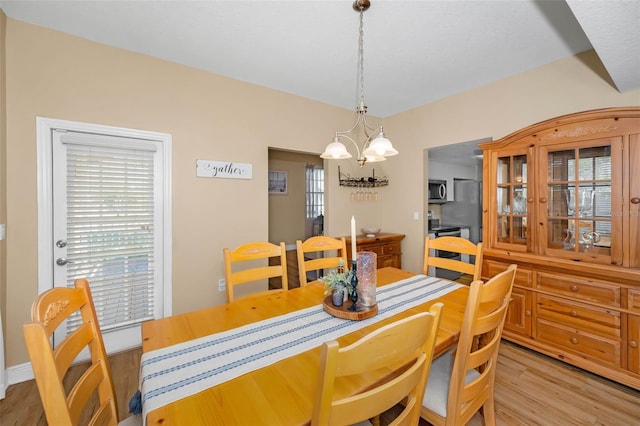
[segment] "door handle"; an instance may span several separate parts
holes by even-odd
[[[74,262],[67,259],[68,258],[63,257],[56,259],[56,264],[60,266],[64,266],[68,264],[73,264]]]

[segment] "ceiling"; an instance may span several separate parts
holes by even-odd
[[[372,0],[371,8],[364,14],[364,65],[365,99],[370,115],[385,117],[496,81],[593,48],[605,66],[616,89],[623,92],[640,87],[640,0],[439,0],[409,1]],[[125,49],[353,110],[359,101],[357,66],[358,15],[352,8],[352,0],[315,1],[309,0],[270,1],[200,1],[0,0],[0,6],[9,17]]]

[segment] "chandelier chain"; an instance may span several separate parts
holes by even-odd
[[[364,90],[364,45],[363,41],[364,35],[364,28],[363,30],[364,23],[363,19],[364,11],[361,6],[359,16],[359,59],[358,57],[359,63],[360,91],[360,105],[364,106],[365,101],[364,100],[365,95]]]
[[[364,70],[364,13],[370,6],[370,0],[354,0],[353,8],[359,15],[358,54],[359,88],[360,101],[356,108],[357,117],[353,126],[345,131],[336,131],[333,140],[325,149],[320,158],[329,159],[344,159],[352,157],[341,140],[350,141],[357,151],[357,162],[361,167],[368,162],[377,162],[386,160],[386,157],[397,155],[398,151],[394,149],[390,141],[386,138],[382,125],[376,130],[367,123],[367,106],[365,105]],[[365,136],[360,145],[355,138],[359,135]]]

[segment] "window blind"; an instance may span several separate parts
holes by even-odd
[[[324,209],[324,170],[320,167],[310,165],[305,167],[306,171],[306,219],[314,219],[320,215],[323,215]]]
[[[67,200],[67,257],[72,262],[67,265],[67,286],[72,287],[75,278],[88,278],[102,331],[124,327],[153,318],[154,308],[155,242],[154,149],[133,149],[129,146],[85,144],[74,135],[69,135],[62,138],[67,148],[66,162]],[[71,318],[67,324],[67,332],[76,328],[80,318]]]

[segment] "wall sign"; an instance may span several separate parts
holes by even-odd
[[[196,169],[197,177],[241,179],[252,179],[252,164],[246,163],[239,163],[220,161],[197,160],[197,167]]]

